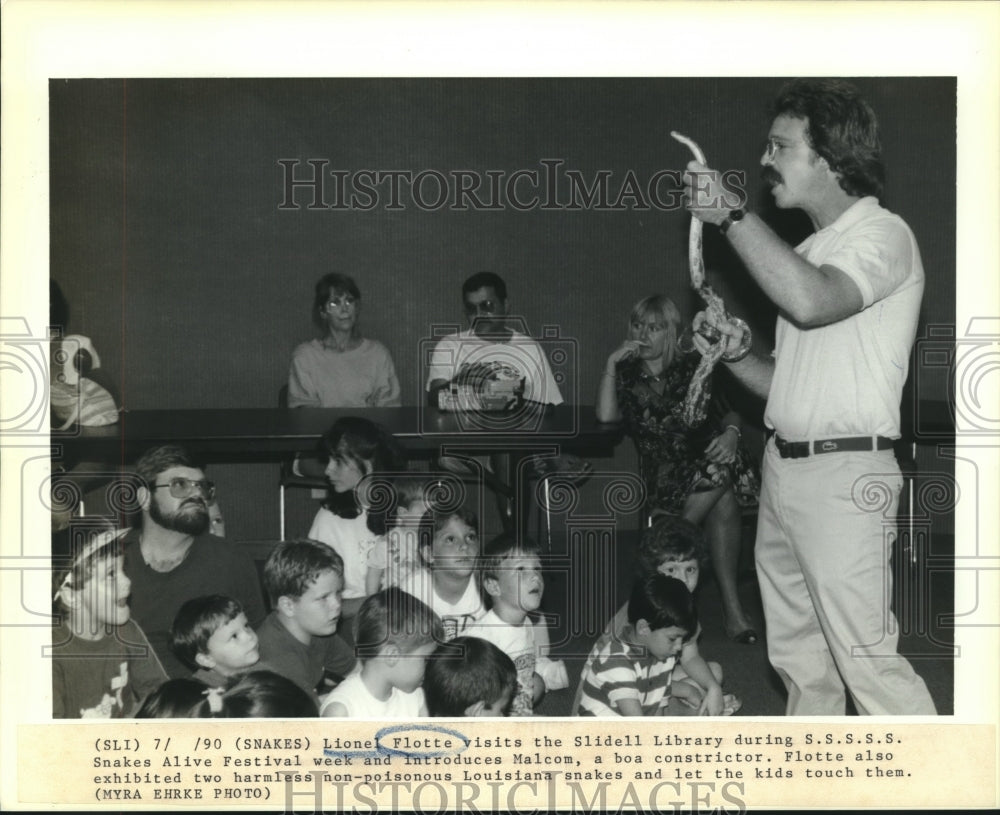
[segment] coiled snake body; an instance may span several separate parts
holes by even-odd
[[[702,423],[707,415],[707,406],[712,391],[705,387],[713,369],[720,359],[740,359],[749,348],[752,340],[749,326],[742,320],[731,315],[726,311],[723,300],[705,281],[705,271],[702,248],[703,236],[703,222],[692,215],[689,234],[688,255],[691,285],[706,304],[707,319],[699,329],[699,333],[714,343],[708,353],[704,354],[690,382],[682,409],[682,419],[687,426],[693,427]],[[725,342],[719,341],[722,335],[713,326],[719,323],[726,323],[742,330],[741,348],[729,354],[724,354]],[[697,162],[707,166],[707,161],[700,147],[691,139],[675,131],[671,131],[671,136],[689,148]]]

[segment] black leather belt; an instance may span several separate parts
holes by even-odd
[[[837,452],[884,450],[893,449],[894,441],[886,437],[861,436],[796,442],[786,441],[776,434],[774,430],[768,428],[766,432],[769,439],[773,436],[778,453],[783,458],[802,458],[814,455]]]

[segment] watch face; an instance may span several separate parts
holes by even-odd
[[[739,208],[730,211],[724,221],[719,226],[722,234],[726,234],[731,225],[742,220],[747,213],[746,208]]]

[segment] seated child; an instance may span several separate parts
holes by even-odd
[[[395,439],[381,427],[365,418],[348,416],[337,419],[324,436],[322,443],[328,458],[324,476],[330,485],[327,500],[314,519],[307,537],[332,547],[343,561],[342,617],[346,625],[340,634],[349,642],[352,630],[351,623],[368,593],[367,580],[369,554],[385,533],[386,513],[373,511],[368,491],[379,488],[373,478],[385,478],[405,467],[405,459]]]
[[[517,673],[512,659],[490,642],[476,637],[462,636],[438,646],[428,659],[423,685],[428,714],[435,717],[496,717],[508,715],[517,684]]]
[[[707,559],[702,530],[691,522],[675,517],[663,517],[643,532],[639,548],[639,575],[649,575],[658,573],[680,579],[693,595],[698,583],[702,564]],[[700,654],[698,643],[701,627],[684,643],[679,662],[673,673],[671,693],[684,704],[670,707],[670,715],[681,715],[688,711],[711,715],[729,715],[740,709],[741,701],[735,695],[722,693],[723,670],[716,662],[706,662]],[[627,605],[623,605],[609,623],[601,637],[616,637],[628,623]],[[579,706],[582,689],[581,680],[572,709],[576,710]]]
[[[192,599],[182,605],[173,623],[170,634],[171,648],[180,661],[194,672],[193,678],[211,686],[225,686],[230,679],[251,669],[259,660],[258,639],[239,603],[224,595],[209,595]]]
[[[193,679],[172,679],[164,683],[147,697],[136,714],[136,718],[297,718],[318,716],[316,704],[310,696],[291,680],[269,671],[253,671],[243,675],[227,686],[209,687]]]
[[[225,521],[217,498],[208,504],[209,520],[210,525],[209,532],[218,537],[225,538]]]
[[[408,719],[426,715],[422,683],[427,659],[442,636],[441,624],[429,607],[413,596],[395,587],[378,592],[365,600],[356,619],[355,641],[362,668],[347,678],[328,695],[321,706],[320,716],[377,719],[393,718]]]
[[[548,688],[564,688],[568,684],[564,663],[552,661],[540,653],[533,623],[528,614],[538,610],[541,603],[544,586],[538,549],[534,542],[526,538],[520,540],[514,534],[504,533],[493,540],[487,547],[480,562],[482,585],[492,609],[481,619],[467,626],[465,634],[490,641],[513,660],[517,671],[518,682],[510,713],[514,716],[530,715]]]
[[[429,507],[427,498],[442,478],[454,478],[448,475],[438,476],[422,473],[415,473],[398,477],[394,481],[396,504],[394,512],[385,535],[375,543],[368,556],[368,569],[366,579],[366,592],[370,595],[384,588],[404,586],[412,571],[421,568],[417,543],[417,529],[420,519]]]
[[[68,566],[53,569],[54,591],[53,601],[56,624],[53,629],[52,664],[53,718],[120,718],[133,715],[143,698],[168,678],[165,671],[142,630],[130,617],[129,598],[131,584],[124,572],[120,534],[104,525],[74,534]]]
[[[445,641],[463,633],[467,626],[485,614],[477,578],[477,559],[479,552],[478,522],[475,514],[463,508],[452,510],[436,510],[432,508],[423,515],[418,526],[418,551],[422,567],[411,572],[402,588],[428,605],[442,620]]]
[[[670,701],[671,675],[684,642],[694,634],[698,625],[697,614],[691,594],[680,580],[655,573],[635,582],[628,604],[628,623],[617,637],[601,637],[590,653],[581,678],[582,691],[577,714],[591,716],[644,716],[663,715]]]
[[[264,585],[273,610],[257,629],[260,658],[259,668],[273,671],[293,681],[318,703],[319,695],[329,691],[324,678],[326,670],[338,677],[346,676],[354,668],[356,660],[351,649],[336,632],[340,617],[340,594],[343,584],[341,559],[333,549],[315,541],[295,540],[278,543],[264,565]]]

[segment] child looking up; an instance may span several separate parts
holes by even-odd
[[[351,649],[337,633],[340,614],[343,565],[339,555],[329,547],[314,541],[298,540],[279,543],[271,553],[264,566],[264,585],[273,610],[257,630],[260,661],[259,668],[273,671],[295,682],[316,701],[329,690],[325,683],[325,671],[342,678],[355,667],[355,659]]]
[[[658,573],[638,580],[635,584],[628,603],[628,623],[621,632],[620,638],[601,637],[595,645],[584,668],[581,681],[582,692],[577,715],[610,716],[643,716],[662,715],[670,700],[671,675],[684,642],[692,636],[697,628],[697,614],[691,594],[681,581]]]
[[[475,514],[463,508],[441,511],[433,508],[424,514],[418,526],[418,551],[423,567],[412,571],[403,588],[424,602],[440,617],[444,630],[444,640],[452,639],[463,632],[467,626],[485,614],[477,579],[477,561],[480,545]]]
[[[567,687],[565,667],[561,662],[554,662],[539,653],[534,624],[528,615],[540,608],[544,587],[538,546],[528,538],[519,539],[513,533],[504,533],[489,543],[480,561],[482,584],[492,609],[481,619],[469,625],[465,633],[491,642],[512,659],[517,670],[517,687],[510,713],[515,716],[530,715],[548,687]]]
[[[61,567],[53,569],[55,625],[53,629],[52,660],[53,718],[120,718],[133,715],[143,698],[168,678],[143,631],[130,617],[128,601],[131,584],[124,572],[120,534],[103,524],[99,529],[71,530],[73,550]]]
[[[667,517],[659,520],[646,530],[640,542],[639,553],[641,573],[646,574],[658,573],[680,579],[694,596],[699,583],[702,566],[707,562],[704,534],[698,526],[680,517]],[[673,706],[672,713],[683,714],[686,708],[704,715],[730,715],[740,709],[742,702],[736,695],[722,693],[723,671],[719,663],[706,661],[700,654],[699,642],[701,627],[685,643],[673,675],[672,694],[684,703],[683,707]],[[626,621],[623,610],[615,618],[616,631]]]
[[[374,719],[396,718],[409,719],[427,715],[421,688],[427,659],[434,650],[442,635],[440,622],[429,607],[413,596],[397,588],[390,588],[377,593],[365,600],[356,619],[355,641],[362,669],[348,677],[326,697],[320,711],[320,716]]]
[[[328,458],[325,474],[330,486],[326,503],[316,514],[307,537],[330,546],[344,562],[341,617],[345,620],[344,637],[350,639],[350,624],[367,594],[367,581],[369,554],[385,531],[385,513],[369,513],[367,503],[358,487],[366,477],[388,475],[404,468],[405,462],[397,444],[390,434],[369,420],[357,417],[344,417],[337,420],[325,434],[323,442]]]
[[[180,661],[193,671],[193,678],[213,687],[227,684],[230,679],[251,669],[259,660],[258,637],[251,627],[241,606],[234,599],[221,595],[209,595],[188,600],[179,610],[171,629],[171,648]]]
[[[395,507],[385,535],[376,542],[369,555],[366,585],[368,594],[373,594],[380,589],[406,585],[411,573],[423,567],[418,552],[418,529],[420,520],[432,503],[431,498],[435,493],[448,491],[454,488],[455,476],[448,474],[410,473],[394,478]]]
[[[436,717],[507,717],[517,684],[517,673],[512,659],[492,643],[476,637],[462,636],[438,645],[429,658],[424,677],[423,688],[429,715]]]
[[[664,516],[643,532],[639,548],[639,575],[661,574],[680,579],[691,593],[695,592],[700,578],[701,566],[706,560],[703,532],[695,524],[681,518]],[[708,715],[729,715],[740,709],[741,701],[735,695],[722,693],[723,670],[717,662],[706,662],[700,653],[698,642],[701,630],[700,625],[693,636],[685,641],[678,664],[673,672],[672,692],[684,705],[674,705],[670,710],[671,714],[681,715],[691,710]],[[617,637],[628,622],[627,605],[623,605],[606,627],[603,637]],[[574,710],[579,707],[582,689],[582,682],[573,705]]]

